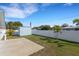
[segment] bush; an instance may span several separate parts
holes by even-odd
[[[75,28],[75,30],[79,30],[79,28]]]
[[[9,29],[8,29],[6,34],[8,35],[6,36],[12,36],[14,31],[15,30]]]

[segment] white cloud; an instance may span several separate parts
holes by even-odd
[[[11,17],[20,18],[24,18],[25,16],[24,12],[22,12],[24,11],[17,8],[12,7],[8,7],[2,6],[2,7],[5,11],[5,16],[7,17]]]
[[[63,5],[67,6],[71,6],[73,4],[71,3],[66,3]]]
[[[18,8],[19,6],[20,5],[16,3],[12,3],[8,6],[13,7],[14,7]]]
[[[10,19],[6,19],[5,17],[5,21],[7,22],[12,20]]]
[[[27,4],[23,4],[24,6],[23,5],[24,9],[19,8],[20,6],[20,4],[10,4],[9,8],[8,6],[0,6],[0,8],[4,9],[5,11],[6,17],[10,17],[19,18],[24,18],[31,15],[32,14],[38,11],[38,8],[32,4],[28,5]]]
[[[27,16],[28,16],[38,11],[38,8],[33,6],[29,6],[27,9],[26,7],[24,11],[26,15]]]

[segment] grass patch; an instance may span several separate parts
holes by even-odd
[[[44,55],[48,55],[47,56],[49,55],[52,56],[56,55],[60,56],[65,55],[63,56],[68,56],[77,55],[75,56],[79,55],[79,44],[74,43],[70,42],[64,41],[57,39],[46,37],[34,35],[30,35],[32,36],[25,36],[25,38],[29,38],[28,39],[33,41],[45,47],[45,49],[34,54],[32,55],[42,55],[40,56]]]

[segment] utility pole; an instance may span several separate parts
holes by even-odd
[[[32,23],[30,21],[30,27],[32,27]]]

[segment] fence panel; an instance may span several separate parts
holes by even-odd
[[[79,31],[63,31],[61,33],[56,33],[53,30],[32,30],[32,34],[36,34],[36,35],[42,35],[42,36],[53,37],[53,38],[59,38],[64,40],[68,40],[69,41],[79,42]],[[56,37],[56,35],[58,36]],[[58,35],[57,34],[58,34]]]

